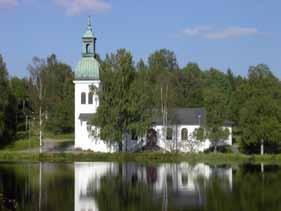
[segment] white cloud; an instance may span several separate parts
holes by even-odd
[[[0,0],[0,8],[9,8],[14,7],[18,5],[18,0]]]
[[[209,39],[225,39],[238,37],[254,35],[258,33],[258,31],[256,28],[242,27],[229,27],[220,31],[212,32],[206,34],[205,37]]]
[[[78,15],[83,12],[102,12],[107,11],[111,9],[111,5],[107,2],[104,0],[55,0],[56,4],[65,9],[67,14],[70,15]]]
[[[256,28],[244,27],[228,27],[221,29],[217,29],[211,26],[197,26],[195,27],[187,28],[183,30],[181,34],[185,36],[194,36],[201,37],[214,40],[225,39],[234,38],[238,38],[243,36],[247,36],[254,35],[258,33],[258,31]]]
[[[191,36],[193,36],[200,35],[207,32],[211,31],[213,27],[211,26],[195,26],[197,27],[187,28],[182,32],[186,35]]]

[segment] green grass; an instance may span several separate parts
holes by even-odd
[[[46,138],[47,138],[59,140],[64,140],[66,139],[75,141],[74,140],[74,135],[73,133],[63,134],[55,134],[48,132],[44,132],[43,134],[45,139]]]
[[[39,141],[36,137],[32,137],[29,139],[21,139],[14,142],[8,145],[4,148],[4,150],[11,151],[15,151],[26,150],[35,148],[39,147]]]
[[[262,162],[267,163],[281,164],[281,154],[275,155],[263,155],[265,156],[255,155],[234,154],[212,153],[207,154],[203,153],[198,154],[170,153],[158,153],[154,152],[140,153],[116,153],[112,154],[102,153],[78,152],[68,153],[41,153],[43,154],[35,153],[20,152],[3,150],[0,153],[0,161],[32,161],[55,162],[76,162],[74,161],[83,162],[95,161],[112,162],[128,162],[151,163],[168,163],[183,162],[196,163],[201,162],[209,164],[225,164],[248,163],[258,163]]]

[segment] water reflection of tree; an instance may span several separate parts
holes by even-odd
[[[281,202],[280,204],[281,192],[280,188],[281,186],[281,173],[280,169],[278,170],[270,171],[262,173],[259,165],[250,165],[250,167],[241,166],[237,171],[233,179],[233,187],[232,191],[227,191],[222,184],[222,181],[220,177],[215,177],[211,179],[206,189],[207,201],[204,210],[213,211],[238,211],[274,211],[281,210]]]
[[[13,210],[27,211],[34,210],[38,210],[39,192],[40,188],[39,183],[39,164],[32,164],[23,163],[19,164],[0,164],[0,195],[3,194],[0,198],[0,211]],[[74,204],[73,199],[74,191],[73,182],[74,184],[73,173],[73,169],[66,165],[51,164],[43,166],[42,185],[41,187],[42,191],[42,211],[46,210],[50,210],[54,211],[59,210],[73,210]],[[6,203],[9,199],[10,203]]]
[[[137,181],[132,180],[132,182],[124,181],[121,175],[112,177],[106,176],[101,179],[101,183],[100,190],[96,192],[95,197],[100,211],[107,210],[121,211],[126,210],[130,211],[141,210],[139,211],[148,210],[161,210],[161,202],[160,202],[154,198],[152,188],[143,182]]]

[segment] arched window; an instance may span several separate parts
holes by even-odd
[[[167,132],[166,137],[167,140],[172,140],[173,134],[173,129],[171,128],[167,128]]]
[[[90,53],[90,44],[88,42],[86,45],[86,52],[87,54]]]
[[[181,140],[187,140],[188,138],[188,130],[185,128],[184,127],[181,131]]]
[[[131,133],[131,140],[138,140],[138,137],[135,130],[132,130]]]
[[[182,181],[182,184],[183,186],[187,186],[188,184],[188,175],[186,174],[182,174],[182,179],[181,177]]]
[[[98,106],[98,98],[96,96],[95,99],[96,106]]]
[[[86,94],[87,93],[83,92],[81,94],[81,104],[86,104]]]
[[[94,93],[90,92],[88,94],[88,104],[93,104],[93,94]]]

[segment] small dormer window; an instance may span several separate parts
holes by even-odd
[[[83,92],[81,94],[81,104],[86,104],[86,94],[87,93]]]

